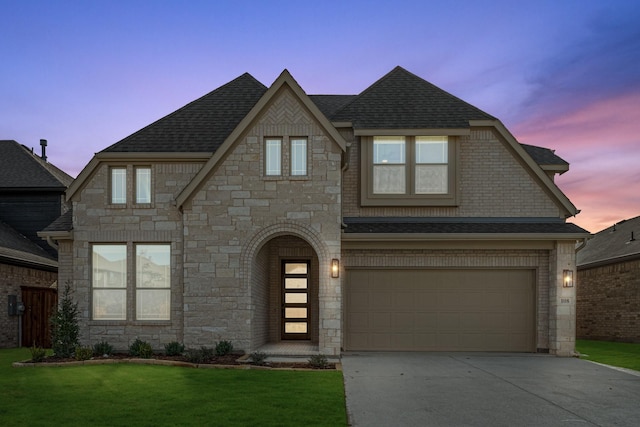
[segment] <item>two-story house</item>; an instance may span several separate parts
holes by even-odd
[[[40,157],[30,149],[12,140],[0,140],[0,308],[0,348],[26,345],[51,346],[49,318],[55,311],[57,299],[57,250],[36,234],[67,210],[65,191],[74,179],[46,160],[46,140],[41,140],[42,149]]]
[[[174,339],[196,347],[227,339],[248,353],[274,343],[303,342],[330,356],[350,350],[472,350],[573,353],[575,330],[575,296],[570,277],[575,271],[575,244],[589,233],[565,220],[579,212],[554,183],[554,174],[568,171],[568,164],[548,149],[520,145],[499,120],[398,66],[358,95],[307,95],[286,69],[268,88],[247,73],[97,153],[66,192],[73,205],[72,225],[49,231],[60,247],[60,278],[72,282],[82,313],[81,338],[86,344],[104,340],[121,349],[138,337],[158,348]]]

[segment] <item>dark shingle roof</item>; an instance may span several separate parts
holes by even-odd
[[[334,114],[355,98],[356,98],[356,95],[309,95],[309,97],[312,101],[327,118],[331,118]]]
[[[228,136],[268,89],[249,74],[245,73],[239,77],[142,129],[107,148],[102,152],[215,152]]]
[[[582,249],[577,252],[577,264],[579,267],[594,264],[598,265],[616,262],[622,259],[635,256],[640,256],[640,216],[631,219],[622,221],[610,227],[595,234]],[[631,240],[633,232],[633,240]]]
[[[448,233],[471,234],[479,233],[486,234],[500,233],[521,234],[588,234],[588,232],[575,224],[560,221],[534,222],[536,220],[518,221],[511,219],[500,220],[496,219],[476,220],[476,221],[452,218],[392,218],[388,217],[382,218],[344,218],[345,227],[344,233],[407,233],[444,234]]]
[[[563,165],[567,166],[570,164],[560,157],[555,154],[553,150],[541,147],[524,144],[520,144],[524,149],[533,159],[537,164],[542,165]]]
[[[469,128],[469,120],[494,120],[495,118],[400,67],[397,67],[365,90],[344,107],[330,117],[331,121],[351,121],[355,128],[373,129],[378,128],[386,129],[403,128]]]
[[[0,220],[0,258],[10,258],[16,260],[39,262],[47,265],[55,265],[55,257],[49,254],[43,249],[5,223]]]
[[[54,166],[41,159],[24,146],[12,140],[0,140],[0,189],[35,189],[39,190],[46,189],[57,189],[64,190],[73,180],[73,178]]]
[[[41,231],[46,232],[70,231],[73,229],[72,216],[72,209],[71,209],[59,217],[44,229]]]

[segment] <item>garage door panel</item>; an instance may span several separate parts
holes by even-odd
[[[534,285],[535,272],[531,270],[386,270],[352,271],[348,270],[346,288],[346,348],[350,350],[424,350],[463,351],[534,351],[535,314]]]

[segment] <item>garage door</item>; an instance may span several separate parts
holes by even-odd
[[[534,331],[535,327],[534,270],[348,270],[347,274],[346,295],[346,335],[345,346],[347,350],[405,350],[428,351],[535,351]]]

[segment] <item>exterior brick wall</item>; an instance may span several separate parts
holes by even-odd
[[[579,269],[577,283],[577,338],[582,339],[589,339],[640,343],[640,259],[628,261],[591,268]]]
[[[360,176],[360,142],[354,143],[350,150],[349,167],[344,176],[344,217],[385,216],[457,217],[559,217],[562,213],[537,182],[514,157],[491,129],[473,128],[470,136],[449,137],[458,145],[458,194],[460,202],[457,207],[361,207],[359,202],[360,192],[359,184]]]
[[[57,272],[44,271],[32,268],[5,264],[0,264],[0,348],[11,348],[20,346],[18,338],[20,316],[8,316],[8,295],[16,295],[18,301],[21,301],[21,286],[38,287],[50,287],[56,283],[57,277]]]
[[[536,326],[537,348],[543,350],[549,348],[549,250],[491,250],[463,249],[455,250],[447,249],[439,250],[435,249],[377,250],[349,249],[343,251],[343,263],[350,268],[374,267],[417,268],[499,268],[505,269],[514,268],[530,268],[536,270],[536,305],[537,321]]]

